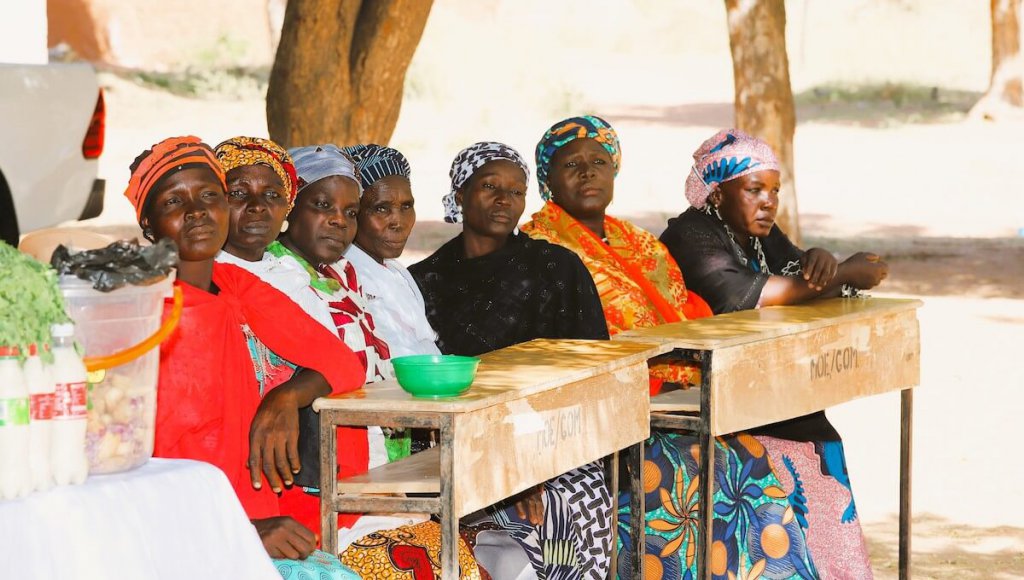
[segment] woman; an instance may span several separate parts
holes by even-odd
[[[294,475],[302,468],[297,451],[298,411],[322,395],[353,390],[362,384],[361,370],[353,353],[334,336],[307,317],[292,301],[242,269],[213,261],[227,238],[229,215],[224,174],[211,149],[195,137],[167,138],[142,154],[132,163],[130,180],[125,194],[135,207],[140,226],[149,240],[172,239],[180,252],[176,284],[185,297],[182,315],[175,332],[161,347],[154,455],[202,460],[218,466],[226,474],[270,555],[276,558],[306,558],[317,545],[314,533],[283,513],[277,496],[303,493],[291,487]],[[246,342],[250,336],[266,347],[301,366],[303,370],[262,392]],[[365,455],[357,441],[338,446],[347,453],[349,473],[366,471]],[[290,328],[277,324],[278,316],[292,319]]]
[[[456,158],[451,169],[452,189],[444,198],[447,223],[464,222],[463,232],[445,244],[431,256],[409,268],[424,295],[428,318],[438,333],[440,350],[448,354],[476,355],[537,338],[566,338],[607,339],[609,334],[599,307],[600,302],[588,272],[573,254],[542,240],[535,240],[517,231],[516,226],[525,207],[528,167],[516,151],[500,143],[480,142],[462,151]]]
[[[355,268],[363,287],[368,311],[372,314],[378,330],[390,347],[393,357],[426,354],[441,354],[436,344],[437,336],[426,317],[423,297],[409,271],[398,261],[417,219],[410,182],[411,168],[405,157],[393,148],[371,144],[344,148],[356,161],[362,192],[355,239],[344,255]]]
[[[608,339],[596,289],[582,263],[569,251],[540,240],[533,240],[515,230],[524,209],[529,172],[525,162],[514,149],[496,142],[479,142],[459,152],[451,168],[452,188],[443,200],[448,223],[463,222],[463,232],[425,260],[409,268],[424,294],[428,319],[438,332],[441,351],[449,354],[476,355],[537,338]],[[538,578],[604,578],[607,574],[610,530],[597,523],[609,520],[611,502],[601,469],[592,463],[548,482],[513,505],[487,510],[495,523],[511,534],[524,550]],[[581,497],[598,497],[598,505],[586,505]]]
[[[707,297],[715,314],[774,305],[797,304],[819,297],[846,295],[878,285],[887,275],[889,267],[874,254],[860,252],[840,263],[826,250],[814,247],[805,252],[794,246],[775,223],[780,185],[779,164],[769,145],[736,129],[723,130],[704,142],[694,154],[694,164],[686,182],[686,196],[692,207],[670,222],[661,239],[676,258],[691,285]],[[789,494],[800,498],[794,505],[816,565],[824,578],[872,578],[871,568],[858,520],[840,437],[822,412],[753,431],[770,455]]]
[[[266,250],[276,241],[295,202],[298,189],[297,175],[290,155],[276,143],[263,138],[236,137],[220,143],[214,151],[225,173],[229,211],[228,239],[215,260],[245,269],[290,298],[309,315],[332,333],[338,333],[328,306],[310,285],[310,274],[290,255],[277,256]],[[319,448],[313,443],[319,441],[317,414],[305,407],[300,413],[299,453],[312,467],[296,477],[301,486],[318,486]],[[249,347],[261,386],[270,386],[294,374],[295,366],[250,337]],[[281,498],[281,507],[307,527],[319,533],[320,527],[319,503],[315,495],[294,493]],[[370,445],[369,467],[382,463],[385,454],[383,436],[378,428]],[[339,429],[339,436],[344,440],[355,438],[366,439],[366,430]],[[359,517],[344,513],[339,519],[342,526],[354,526]],[[278,323],[291,323],[286,318]]]
[[[331,331],[335,329],[325,304],[309,286],[310,274],[294,260],[273,255],[266,250],[278,237],[295,202],[298,187],[295,169],[291,158],[285,149],[268,139],[239,136],[220,143],[214,151],[225,172],[230,219],[227,241],[215,260],[235,265],[252,273],[296,302],[311,316]]]
[[[522,229],[536,237],[564,245],[579,254],[595,279],[612,333],[711,315],[707,304],[684,285],[682,273],[666,248],[652,235],[629,223],[607,215],[621,158],[618,136],[607,122],[595,116],[569,118],[549,128],[536,149],[539,187],[547,205]],[[746,577],[746,571],[762,566],[776,578],[814,578],[813,566],[804,548],[802,531],[788,516],[793,513],[762,446],[752,437],[742,434],[718,439],[716,451],[712,570],[715,578]],[[698,496],[696,438],[675,433],[653,432],[645,450],[644,479],[648,486],[645,505],[647,569],[657,568],[666,580],[696,576],[696,544]],[[619,577],[630,577],[628,550],[629,495],[624,493],[619,497]],[[698,370],[664,363],[652,368],[653,378],[679,383],[699,383]],[[776,531],[783,541],[766,550],[759,533],[765,529]]]
[[[289,227],[276,242],[267,247],[270,254],[295,260],[310,275],[310,287],[328,307],[329,314],[338,334],[360,359],[365,369],[365,383],[392,378],[390,347],[375,331],[373,317],[366,310],[365,300],[354,267],[343,256],[355,237],[361,190],[351,158],[334,145],[327,144],[290,149],[298,176],[298,194],[290,216]]]
[[[268,247],[268,252],[282,260],[294,261],[309,277],[309,286],[329,313],[333,329],[357,355],[362,365],[364,381],[370,389],[373,383],[392,378],[389,346],[376,328],[372,314],[368,311],[358,276],[352,264],[343,257],[356,235],[356,217],[359,207],[360,187],[352,158],[332,144],[291,149],[298,185],[294,208],[289,215],[289,226],[279,239]],[[341,520],[339,532],[339,550],[343,553],[351,542],[366,535],[425,520],[425,517],[374,514],[362,516],[349,515]],[[380,426],[364,429],[339,428],[339,433],[360,432],[369,443],[369,464],[371,468],[388,463],[408,454],[407,437],[386,438]],[[317,432],[306,438],[314,447],[319,438]],[[314,518],[319,514],[303,514]]]
[[[627,221],[608,216],[606,211],[613,198],[614,184],[621,163],[621,153],[617,134],[607,122],[595,115],[567,119],[552,126],[545,134],[536,150],[537,176],[545,206],[521,230],[531,236],[567,247],[579,256],[592,276],[599,292],[610,334],[710,315],[706,303],[694,293],[687,290],[680,270],[664,246],[651,234]],[[652,395],[659,391],[662,380],[685,385],[699,383],[695,367],[658,364],[652,368]]]
[[[398,261],[415,221],[415,208],[409,180],[411,169],[405,157],[397,150],[377,145],[360,145],[343,149],[356,161],[362,189],[356,236],[345,256],[355,267],[366,296],[368,309],[374,317],[378,330],[391,347],[393,355],[441,354],[435,343],[437,336],[426,317],[423,297],[411,275]],[[364,570],[372,569],[372,561],[392,559],[394,550],[431,546],[430,542],[439,537],[434,531],[435,524],[422,524],[417,526],[406,526],[360,538],[344,555],[353,567]],[[470,536],[477,562],[495,578],[521,578],[519,574],[532,568],[521,547],[502,529],[482,529],[478,526],[464,529]],[[388,533],[401,534],[408,538],[418,538],[421,546],[410,546],[408,541],[397,542],[398,536],[386,540]],[[418,442],[428,447],[429,433],[424,432]]]

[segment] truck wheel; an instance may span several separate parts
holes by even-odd
[[[0,239],[14,247],[18,246],[20,236],[19,229],[11,192],[4,176],[0,171]]]

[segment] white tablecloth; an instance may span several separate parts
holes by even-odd
[[[56,488],[13,501],[0,501],[0,578],[61,580],[186,580],[243,578],[247,580],[281,580],[223,473],[209,464],[184,460],[153,459],[138,469],[126,473],[90,477],[83,485]]]

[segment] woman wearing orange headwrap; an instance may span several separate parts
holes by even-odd
[[[334,335],[307,317],[295,303],[241,268],[213,261],[228,236],[228,213],[224,173],[212,150],[195,136],[165,139],[135,159],[126,196],[134,204],[140,224],[149,240],[169,238],[177,244],[180,259],[177,284],[184,294],[185,304],[178,327],[161,349],[156,428],[155,455],[208,461],[224,471],[272,557],[304,558],[315,549],[315,533],[281,513],[278,494],[303,493],[289,486],[302,466],[297,454],[298,411],[319,396],[356,389],[363,384],[362,368],[352,352]],[[249,336],[303,369],[280,384],[261,389],[246,342]],[[366,437],[338,446],[351,455],[352,470],[366,469]],[[277,323],[283,317],[291,322],[287,328]]]

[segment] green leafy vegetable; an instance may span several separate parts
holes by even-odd
[[[32,344],[42,345],[50,343],[50,325],[68,321],[63,298],[57,284],[57,276],[53,269],[20,252],[6,243],[0,242],[0,346],[15,346],[20,348],[23,355],[27,352],[27,347]]]

